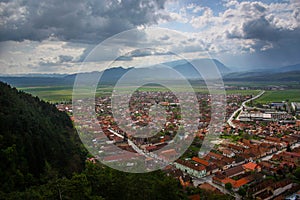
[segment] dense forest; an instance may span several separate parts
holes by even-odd
[[[183,189],[177,180],[168,176],[161,171],[144,174],[131,174],[117,171],[97,163],[86,162],[87,152],[83,146],[69,117],[66,113],[58,111],[55,106],[23,92],[11,87],[4,83],[0,82],[0,195],[0,199],[114,199],[187,199],[187,195],[198,193],[205,199],[217,198],[217,196],[195,188]],[[225,196],[218,196],[218,198],[229,199]]]
[[[38,98],[17,90],[3,83],[0,83],[0,147],[0,173],[1,181],[0,190],[4,192],[11,192],[17,190],[24,190],[33,185],[41,184],[46,181],[47,177],[43,176],[50,170],[58,176],[62,176],[71,177],[73,172],[79,172],[83,170],[86,153],[67,114],[57,110],[55,106],[42,101]]]

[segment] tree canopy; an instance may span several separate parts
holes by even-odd
[[[45,172],[50,170],[58,176],[65,176],[70,177],[75,172],[79,172],[83,170],[86,153],[84,149],[69,117],[66,113],[58,111],[55,106],[40,100],[38,97],[34,97],[0,82],[0,168],[0,175],[1,179],[0,190],[6,192],[10,192],[16,190],[22,190],[33,185],[42,184]]]

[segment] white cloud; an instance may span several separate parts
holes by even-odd
[[[198,28],[204,28],[208,26],[214,26],[217,22],[218,18],[214,16],[212,9],[208,8],[204,8],[204,11],[202,15],[201,16],[193,17],[192,18],[190,21],[193,27]]]
[[[186,7],[187,10],[191,10],[193,14],[194,13],[197,13],[203,10],[205,8],[199,5],[197,5],[193,3],[190,4],[189,3]]]
[[[82,45],[76,47],[74,44],[70,45],[66,42],[58,41],[53,41],[45,40],[41,42],[25,40],[21,42],[12,41],[0,42],[1,48],[0,57],[1,73],[10,73],[43,72],[64,72],[64,68],[70,67],[79,60],[85,49]]]
[[[227,7],[236,7],[234,6],[238,5],[238,1],[236,0],[224,0],[224,6]]]
[[[172,20],[183,23],[187,23],[189,21],[187,17],[182,14],[174,12],[169,12],[169,15]]]
[[[22,0],[15,0],[0,3],[0,35],[2,40],[13,39],[17,41],[3,41],[0,45],[0,59],[1,73],[47,72],[74,73],[94,45],[76,42],[74,40],[87,41],[96,41],[100,38],[104,39],[124,30],[134,27],[139,27],[140,33],[126,37],[123,41],[118,41],[106,47],[104,52],[108,60],[110,51],[119,51],[125,54],[134,49],[136,43],[163,48],[162,52],[154,52],[152,56],[144,52],[139,52],[143,57],[135,55],[121,59],[115,62],[115,66],[133,66],[145,61],[145,63],[158,62],[163,62],[173,58],[167,56],[165,52],[178,52],[190,58],[199,57],[199,53],[205,49],[213,55],[220,56],[224,54],[233,55],[251,55],[264,53],[270,57],[271,62],[277,62],[285,56],[284,60],[300,60],[297,54],[300,50],[300,1],[292,0],[288,2],[272,3],[267,4],[259,1],[246,1],[224,0],[224,10],[217,13],[212,8],[193,4],[183,6],[177,2],[167,2],[176,6],[164,10],[164,2],[152,1],[140,4],[129,1],[116,1],[115,4],[108,1],[104,3],[93,1],[89,4],[88,2],[66,3],[61,3],[59,8],[50,2],[43,1],[35,8],[32,4],[35,0],[30,0],[28,5],[21,4]],[[168,32],[156,32],[148,33],[143,32],[145,27],[158,23],[165,23],[171,20],[172,24],[189,27],[187,33],[183,27],[180,32],[187,37],[183,39]],[[98,60],[92,57],[85,70],[93,70]],[[125,44],[127,48],[119,49],[120,43]],[[127,13],[130,8],[137,8],[133,12]]]

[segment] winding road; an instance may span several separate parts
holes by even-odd
[[[242,107],[248,108],[250,107],[246,106],[246,102],[247,103],[258,98],[262,96],[265,92],[263,89],[259,94],[243,102],[239,108],[233,113],[227,121],[227,122],[232,128],[236,128],[236,127],[233,122],[232,122],[236,114],[244,108]]]

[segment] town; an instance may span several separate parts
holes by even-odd
[[[163,170],[168,175],[177,179],[183,187],[197,187],[221,194],[227,194],[237,199],[247,198],[254,199],[295,199],[300,196],[300,186],[297,181],[300,177],[300,102],[274,102],[264,105],[255,104],[255,99],[263,95],[265,91],[261,91],[256,95],[230,94],[226,95],[226,117],[219,138],[214,141],[214,148],[206,154],[202,155],[199,151],[203,141],[209,132],[209,124],[211,120],[211,95],[204,93],[197,93],[200,115],[198,127],[198,131],[194,133],[195,137],[191,145],[180,158],[177,158],[178,148],[165,149],[178,135],[185,138],[185,134],[180,131],[183,125],[178,99],[170,92],[137,91],[130,98],[129,110],[120,108],[119,112],[124,114],[125,123],[130,120],[129,126],[136,130],[138,126],[158,123],[152,120],[149,114],[152,105],[158,104],[165,108],[167,118],[163,128],[151,137],[138,137],[135,132],[126,132],[119,127],[113,116],[110,96],[97,97],[95,103],[95,111],[97,115],[97,122],[80,118],[72,116],[73,109],[71,104],[57,104],[59,110],[68,112],[71,116],[72,120],[79,121],[85,120],[82,127],[76,127],[85,132],[90,132],[94,134],[87,134],[92,149],[96,149],[93,153],[94,157],[87,159],[93,163],[100,156],[105,163],[118,163],[127,168],[141,163],[133,161],[141,156],[147,157],[142,165],[152,170],[156,161],[167,163]],[[131,153],[126,156],[119,156],[117,151],[111,150],[112,145]],[[100,127],[105,135],[101,135]],[[130,117],[126,119],[127,113]],[[174,162],[168,163],[176,158]]]

